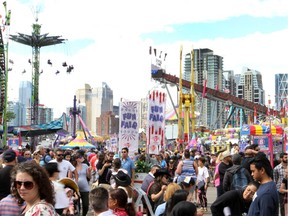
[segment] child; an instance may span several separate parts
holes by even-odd
[[[74,215],[75,211],[74,206],[74,201],[75,197],[73,196],[73,192],[71,188],[65,188],[66,193],[68,198],[69,198],[69,207],[64,209],[63,211],[63,215]]]

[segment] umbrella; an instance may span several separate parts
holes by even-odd
[[[62,149],[71,148],[79,147],[82,148],[95,148],[95,146],[86,141],[84,138],[78,135],[76,138],[61,148],[64,148]]]

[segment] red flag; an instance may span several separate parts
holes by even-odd
[[[202,96],[202,98],[205,98],[206,96],[206,91],[207,81],[205,78],[204,82]]]
[[[254,108],[254,125],[257,121],[257,113],[255,105]]]

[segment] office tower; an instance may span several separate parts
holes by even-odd
[[[255,70],[244,67],[241,74],[240,79],[240,81],[237,87],[237,97],[256,103],[263,105],[265,104],[265,92],[263,88],[262,77],[261,73]]]
[[[82,89],[77,89],[76,94],[77,102],[82,105],[86,106],[86,116],[82,115],[84,120],[85,118],[86,120],[86,125],[88,129],[94,132],[96,132],[97,120],[101,115],[102,114],[111,111],[113,111],[113,92],[108,85],[104,82],[103,81],[101,87],[97,87],[91,88],[90,84],[85,84],[84,88]]]
[[[280,109],[283,108],[283,104],[286,103],[288,103],[288,74],[275,74],[275,103],[276,107],[274,107],[278,110],[282,110]]]
[[[21,109],[23,109],[23,111],[19,112],[19,117],[17,114],[17,117],[19,125],[26,125],[28,124],[27,113],[29,107],[31,107],[32,86],[32,83],[29,81],[21,81],[19,85],[19,103],[22,104]],[[30,123],[30,120],[29,121]]]
[[[227,70],[223,72],[223,78],[224,76],[223,83],[223,91],[226,93],[228,93],[234,96],[236,96],[236,83],[235,79],[234,72],[233,70]]]
[[[11,112],[15,114],[15,118],[10,120],[7,124],[9,126],[20,126],[24,124],[23,116],[25,116],[26,109],[25,111],[24,106],[24,104],[20,103],[21,102],[8,101],[7,107],[7,111]]]
[[[207,81],[207,87],[221,91],[223,90],[223,57],[216,55],[214,55],[212,50],[204,48],[206,49],[194,49],[194,67],[195,83],[202,85]],[[224,107],[223,103],[218,101],[213,101],[202,98],[202,94],[198,94],[198,101],[196,98],[196,109],[200,112],[200,116],[196,122],[196,126],[203,125],[211,129],[222,128],[224,125],[224,118],[221,114]],[[184,71],[183,78],[190,81],[191,73],[191,64],[190,53],[185,55],[184,64]]]
[[[38,124],[45,124],[50,122],[53,121],[53,109],[51,108],[46,107],[44,104],[39,104],[38,107]],[[31,119],[31,111],[32,113],[31,107],[27,107],[26,110],[27,110],[26,114],[27,120],[27,125],[31,125],[32,124]]]

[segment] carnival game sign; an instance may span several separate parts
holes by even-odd
[[[147,137],[148,135],[147,141],[148,153],[151,154],[159,154],[159,149],[164,146],[165,140],[165,115],[166,97],[165,93],[162,92],[157,90],[151,90],[149,95],[148,104],[148,126]]]
[[[118,151],[117,146],[118,142],[117,139],[117,135],[113,135],[110,139],[110,149],[109,150],[113,152],[117,152]]]
[[[125,102],[120,102],[120,111],[119,138],[119,149],[120,151],[123,147],[127,147],[129,150],[129,155],[131,158],[134,154],[134,153],[138,151],[139,129],[139,118],[140,102],[131,101]]]

